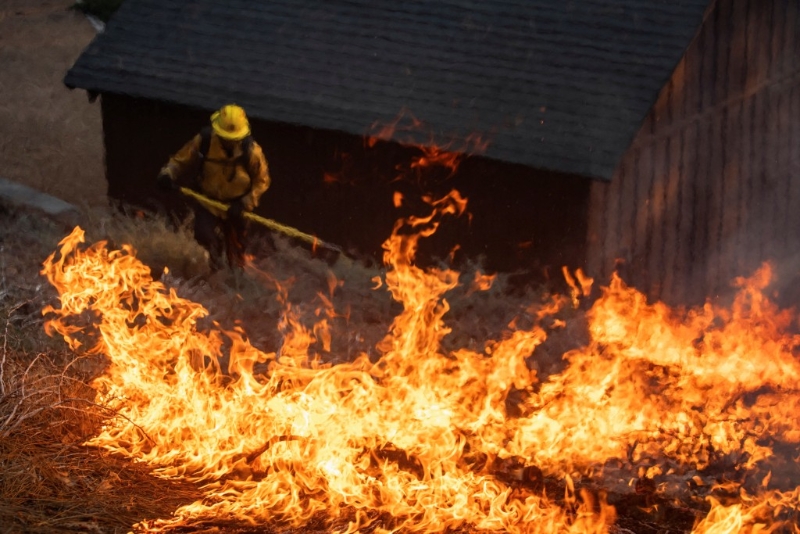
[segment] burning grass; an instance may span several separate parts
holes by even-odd
[[[434,202],[432,216],[402,220],[386,244],[387,267],[377,268],[346,260],[324,261],[280,239],[260,249],[245,273],[205,273],[203,253],[182,227],[176,230],[159,218],[84,214],[93,241],[109,239],[110,245],[81,245],[79,231],[56,247],[68,226],[24,212],[3,211],[1,322],[3,333],[0,400],[0,524],[27,531],[157,531],[296,532],[468,531],[670,533],[797,532],[800,377],[798,322],[793,310],[781,310],[766,297],[772,273],[767,265],[748,279],[739,279],[735,301],[682,311],[651,302],[616,278],[591,306],[581,302],[581,278],[573,279],[574,298],[543,290],[511,290],[504,279],[487,277],[476,267],[460,274],[445,267],[421,269],[413,265],[417,239],[434,230],[441,216],[463,209],[457,196]],[[61,297],[37,274],[42,257],[59,248],[44,268]],[[47,331],[64,336],[72,350],[44,334],[42,308],[48,311]]]
[[[139,531],[299,529],[347,531],[688,532],[704,533],[797,531],[797,405],[800,401],[797,318],[793,310],[780,310],[764,295],[772,277],[769,265],[737,283],[738,293],[732,304],[677,311],[647,300],[616,277],[585,314],[565,295],[507,293],[477,272],[464,274],[445,268],[420,269],[413,264],[417,240],[435,230],[441,216],[463,210],[461,199],[454,195],[433,203],[431,216],[402,220],[385,244],[387,267],[379,271],[348,262],[326,263],[285,244],[249,266],[247,276],[231,273],[185,280],[167,276],[158,282],[128,247],[85,246],[81,230],[72,233],[45,265],[45,273],[61,294],[61,303],[48,308],[48,329],[65,337],[71,347],[108,363],[91,383],[106,418],[87,443],[150,466],[157,477],[197,483],[203,497],[175,510],[172,517],[155,514],[136,524]],[[569,331],[570,346],[555,334]]]
[[[83,444],[101,431],[103,422],[128,417],[107,401],[99,401],[91,383],[107,369],[108,360],[104,355],[87,353],[86,346],[69,351],[59,339],[45,335],[41,311],[45,306],[57,304],[57,294],[39,274],[42,259],[52,252],[71,226],[33,212],[0,206],[0,271],[2,275],[0,306],[0,331],[2,335],[2,388],[0,399],[0,523],[9,531],[50,532],[77,531],[118,532],[149,518],[167,518],[177,508],[195,501],[203,495],[196,483],[153,477],[151,467]],[[211,310],[210,316],[199,321],[199,328],[213,327],[215,321],[226,328],[246,329],[252,346],[268,348],[280,345],[282,310],[290,305],[298,320],[310,325],[319,320],[318,310],[326,301],[335,302],[337,312],[329,317],[331,351],[319,354],[331,363],[353,360],[361,352],[377,360],[376,346],[401,308],[386,292],[375,291],[375,279],[386,272],[351,261],[323,261],[279,238],[272,249],[259,251],[250,274],[224,272],[210,277],[204,268],[204,253],[192,240],[186,226],[176,229],[160,218],[147,216],[122,217],[102,211],[81,214],[82,224],[91,229],[90,240],[107,239],[112,247],[131,242],[140,258],[157,277],[167,265],[170,272],[161,278],[170,286]],[[481,279],[471,272],[464,275],[464,288],[452,293],[453,344],[475,345],[494,334],[517,314],[521,305],[536,296],[503,290],[502,279],[487,291],[477,292],[471,281]],[[249,527],[238,520],[206,520],[206,527],[245,532]],[[328,518],[317,519],[317,531],[324,532],[336,526]],[[275,533],[289,528],[273,525]],[[303,531],[315,531],[313,521]],[[203,527],[202,519],[191,530]],[[341,519],[342,529],[350,519]]]
[[[166,481],[153,477],[149,468],[83,445],[87,438],[98,431],[102,422],[120,415],[95,403],[96,391],[88,384],[103,370],[105,363],[101,357],[67,350],[62,343],[44,334],[41,308],[57,296],[41,278],[37,264],[59,240],[66,228],[64,224],[29,211],[0,206],[0,330],[2,350],[0,357],[0,526],[2,532],[127,532],[131,524],[153,515],[154,509],[168,515],[175,507],[194,501],[200,494],[194,485],[179,481]]]

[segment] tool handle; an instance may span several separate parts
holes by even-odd
[[[299,239],[308,243],[315,247],[322,247],[343,254],[342,248],[326,242],[312,235],[302,232],[297,229],[263,217],[251,212],[244,212],[243,216],[248,219],[268,228],[293,238]],[[180,192],[184,195],[193,198],[205,206],[212,207],[224,212],[227,212],[229,205],[207,197],[193,190],[186,187],[181,187]]]

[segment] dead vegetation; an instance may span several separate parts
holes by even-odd
[[[152,477],[146,467],[82,445],[106,419],[120,416],[97,403],[90,381],[102,371],[106,362],[101,357],[68,349],[62,340],[46,336],[41,310],[48,304],[58,305],[56,292],[39,273],[43,260],[56,249],[58,241],[70,231],[72,221],[53,220],[33,211],[0,205],[0,450],[0,532],[127,532],[138,521],[167,517],[179,506],[198,499],[202,492],[190,483]],[[177,227],[159,217],[142,215],[130,217],[102,210],[81,213],[80,224],[87,229],[87,242],[107,240],[114,246],[133,244],[139,258],[181,295],[202,303],[211,313],[202,328],[216,321],[224,328],[242,325],[254,345],[266,351],[279,350],[281,339],[279,320],[288,302],[302,324],[314,324],[320,309],[331,309],[332,350],[320,356],[334,362],[349,359],[362,351],[377,359],[376,347],[400,308],[384,288],[377,288],[381,270],[345,258],[319,259],[308,250],[279,238],[254,240],[253,268],[246,273],[226,271],[209,275],[203,250],[192,240],[188,222]],[[538,292],[513,293],[504,288],[503,279],[487,291],[477,292],[470,286],[476,272],[466,272],[462,286],[452,292],[449,320],[454,332],[446,340],[455,346],[472,346],[484,339],[494,339],[514,317],[524,313],[524,306],[536,301]]]
[[[48,337],[44,332],[41,311],[44,304],[53,301],[55,293],[38,273],[41,261],[64,234],[65,225],[34,212],[19,211],[0,206],[0,218],[3,222],[0,236],[0,385],[0,532],[127,532],[132,524],[154,514],[167,516],[176,506],[195,500],[199,494],[193,485],[151,477],[147,468],[81,445],[106,418],[117,416],[94,403],[95,393],[88,383],[104,368],[99,357],[70,352],[61,340]]]
[[[107,419],[122,416],[97,403],[91,380],[104,370],[105,359],[81,350],[69,351],[62,340],[46,336],[41,310],[48,304],[58,306],[56,293],[39,273],[42,262],[72,228],[72,223],[50,219],[38,213],[0,206],[0,426],[0,532],[125,532],[160,525],[179,507],[204,497],[201,488],[189,482],[156,478],[146,466],[83,445]],[[311,326],[319,319],[321,310],[330,312],[331,350],[317,353],[324,360],[335,362],[351,359],[363,351],[376,360],[378,346],[400,309],[380,282],[384,270],[345,258],[323,258],[280,238],[254,240],[252,266],[246,273],[225,271],[211,275],[206,268],[204,251],[191,239],[189,220],[176,227],[165,219],[148,215],[129,216],[98,210],[80,214],[80,223],[87,231],[87,243],[108,240],[113,248],[130,243],[154,275],[183,296],[205,305],[210,314],[197,328],[207,328],[215,321],[223,330],[241,326],[253,345],[266,352],[280,351],[282,337],[280,320],[288,304],[301,324]],[[472,282],[481,273],[478,264],[463,271],[460,286],[445,295],[451,308],[444,320],[453,331],[443,340],[447,351],[463,347],[481,351],[484,340],[500,339],[511,321],[524,328],[532,319],[548,292],[542,289],[510,287],[507,277],[499,277],[489,289],[477,291]],[[656,492],[651,479],[639,478],[635,488],[612,486],[614,466],[606,465],[610,478],[585,479],[579,484],[597,494],[604,494],[620,513],[612,533],[686,533],[708,507],[701,498],[706,494],[695,487],[680,507]],[[563,354],[588,340],[583,312],[570,309],[557,316],[566,326],[550,329],[547,341],[536,349],[535,367],[541,380],[563,369]],[[347,513],[332,523],[322,516],[299,530],[279,525],[247,525],[205,519],[195,524],[175,526],[173,532],[326,532],[335,527],[346,529]],[[545,490],[557,500],[566,493],[563,481],[537,475],[528,481],[527,473],[536,466],[503,464],[523,460],[513,457],[491,467],[492,473],[522,495]],[[731,465],[725,464],[700,474],[710,480],[727,474]],[[387,460],[414,464],[401,450],[393,455],[382,450]],[[630,465],[619,466],[619,481],[628,476]],[[393,519],[376,517],[376,524],[390,525]],[[508,415],[514,417],[514,406],[508,405]],[[512,391],[509,402],[520,401]]]

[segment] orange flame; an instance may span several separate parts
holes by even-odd
[[[412,146],[419,150],[420,154],[412,157],[409,169],[417,171],[432,167],[442,167],[448,169],[451,177],[467,154],[482,154],[486,152],[490,142],[476,133],[472,133],[458,140],[454,135],[449,141],[442,143],[423,121],[414,116],[409,110],[403,108],[391,123],[385,124],[378,122],[373,123],[370,128],[371,133],[365,136],[365,145],[371,149],[380,141],[388,141],[393,140],[401,144]],[[423,141],[423,137],[427,137],[427,142]]]
[[[675,310],[647,299],[616,276],[587,313],[590,342],[564,355],[567,368],[541,382],[526,362],[548,338],[542,320],[565,327],[565,321],[552,319],[570,300],[556,297],[536,308],[534,325],[524,329],[517,320],[502,339],[487,342],[484,350],[444,351],[441,343],[449,331],[443,319],[450,308],[444,295],[458,284],[458,273],[448,269],[419,269],[413,262],[420,238],[434,233],[443,216],[463,214],[467,202],[455,192],[431,203],[431,215],[400,220],[383,246],[387,272],[375,289],[385,286],[403,307],[378,347],[382,357],[374,364],[364,353],[348,364],[327,365],[312,355],[331,350],[328,320],[336,314],[332,300],[321,293],[320,322],[308,328],[296,318],[283,288],[276,284],[284,309],[281,346],[266,354],[251,345],[242,329],[201,331],[196,324],[208,311],[153,279],[128,246],[109,252],[103,242],[83,248],[84,232],[77,228],[45,262],[43,272],[61,294],[61,307],[48,307],[48,332],[60,334],[73,349],[92,342],[89,351],[108,356],[110,367],[95,383],[99,400],[125,416],[111,419],[89,443],[154,466],[158,475],[205,482],[206,498],[177,510],[173,519],[142,522],[139,530],[160,530],[216,517],[255,522],[280,521],[299,527],[320,516],[350,519],[347,533],[373,527],[412,532],[441,532],[458,528],[527,533],[604,533],[615,520],[615,509],[574,484],[581,476],[600,473],[616,460],[656,481],[671,474],[691,476],[723,456],[739,459],[737,469],[754,471],[774,454],[770,442],[800,443],[800,365],[796,358],[800,337],[790,332],[798,325],[792,311],[780,310],[763,295],[772,275],[767,264],[750,278],[737,280],[739,291],[730,310],[709,304],[697,309]],[[762,487],[763,493],[723,505],[711,497],[709,514],[695,525],[695,533],[768,532],[788,523],[779,517],[781,509],[797,510],[797,490],[784,492]],[[566,495],[559,501],[540,492],[520,492],[512,482],[538,476],[560,483]],[[579,273],[571,280],[575,295],[587,296],[592,280]],[[522,392],[518,416],[508,415],[511,391]],[[224,337],[231,341],[228,369],[221,364]],[[492,278],[475,276],[474,289],[488,289]],[[331,296],[339,282],[328,280]],[[509,466],[503,479],[497,466]]]
[[[588,297],[590,294],[592,285],[594,281],[592,278],[586,276],[581,269],[577,269],[574,276],[569,271],[565,265],[562,269],[563,276],[571,289],[571,295],[574,305],[577,306],[581,297]]]

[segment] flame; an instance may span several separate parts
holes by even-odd
[[[378,347],[380,358],[374,363],[363,353],[350,363],[326,365],[318,355],[330,352],[334,302],[322,293],[318,324],[309,327],[297,320],[283,286],[272,279],[284,308],[281,346],[268,353],[251,346],[242,328],[200,330],[197,322],[209,312],[153,279],[128,246],[109,251],[104,243],[83,247],[84,233],[77,227],[45,262],[42,272],[60,293],[60,307],[47,307],[47,331],[62,336],[73,350],[88,344],[90,352],[105,355],[111,363],[94,384],[100,401],[119,412],[87,443],[151,465],[160,477],[180,477],[204,483],[205,499],[177,509],[173,518],[140,522],[137,529],[156,531],[223,517],[253,523],[276,521],[299,527],[321,517],[348,522],[346,533],[371,528],[381,531],[440,532],[461,528],[519,533],[606,533],[617,517],[614,508],[579,484],[585,476],[600,476],[611,463],[621,461],[653,483],[671,474],[695,476],[723,457],[735,459],[739,471],[754,471],[773,456],[772,442],[800,443],[800,368],[796,356],[800,343],[794,311],[778,309],[764,294],[773,274],[769,264],[735,283],[739,291],[730,309],[712,304],[681,311],[653,302],[615,276],[587,313],[589,343],[564,355],[565,369],[541,381],[528,364],[548,337],[546,325],[564,328],[569,324],[555,315],[568,309],[573,299],[555,296],[528,309],[534,324],[515,320],[501,340],[487,340],[485,348],[445,351],[447,293],[458,285],[459,273],[448,269],[422,269],[413,264],[420,238],[433,234],[444,216],[463,214],[467,202],[456,192],[430,202],[430,215],[399,220],[384,245],[385,277],[374,279],[376,289],[385,287],[403,307]],[[771,490],[769,476],[756,496],[742,490],[736,503],[709,497],[709,514],[695,525],[695,533],[770,532],[787,524],[780,513],[797,509],[798,490]],[[565,271],[575,299],[590,294],[591,278]],[[563,497],[533,488],[545,478],[562,489]],[[488,290],[494,278],[476,274],[473,290]],[[522,392],[516,416],[509,415],[510,392]],[[231,345],[227,367],[221,364],[226,337]],[[328,279],[330,295],[340,282]]]
[[[725,505],[713,497],[709,497],[711,508],[707,516],[696,524],[691,534],[736,534],[743,533],[764,534],[778,531],[795,533],[800,532],[797,522],[797,511],[800,507],[800,487],[788,492],[770,491],[763,495],[755,497],[744,492],[741,496],[741,502]],[[793,520],[779,518],[788,511],[792,512]]]
[[[570,364],[566,371],[548,383],[527,402],[534,416],[523,421],[510,449],[516,455],[537,458],[539,464],[567,470],[589,466],[600,458],[665,458],[703,470],[713,457],[737,452],[749,454],[748,466],[771,455],[768,448],[758,444],[762,438],[774,438],[797,444],[797,416],[791,411],[797,400],[797,380],[800,367],[794,355],[800,338],[785,333],[793,320],[791,312],[780,312],[762,294],[771,277],[771,268],[766,264],[750,279],[737,281],[740,290],[730,311],[709,305],[680,314],[660,303],[649,305],[642,294],[626,286],[616,275],[588,314],[591,345],[565,355]],[[748,394],[757,394],[759,400],[750,407],[743,397]],[[784,409],[776,405],[779,397],[790,402]],[[580,416],[591,412],[591,418]]]
[[[496,274],[489,275],[481,273],[480,271],[476,271],[473,278],[468,294],[475,292],[482,291],[486,291],[490,289],[494,283],[497,277]]]
[[[581,269],[577,269],[574,276],[569,271],[565,265],[562,269],[562,273],[571,290],[571,297],[574,305],[577,306],[581,297],[589,297],[594,280],[591,278],[585,275]]]
[[[449,170],[449,178],[455,173],[466,154],[485,154],[490,144],[489,140],[476,133],[471,133],[465,136],[449,135],[449,141],[442,142],[441,135],[436,135],[431,127],[404,107],[393,120],[387,123],[376,121],[369,127],[369,132],[364,138],[365,146],[369,148],[375,147],[379,141],[389,141],[393,140],[407,146],[414,147],[419,153],[412,156],[408,167],[400,176],[408,175],[408,171],[420,171],[433,167],[439,167]]]
[[[422,154],[413,158],[409,168],[414,169],[422,169],[433,166],[440,166],[449,169],[451,174],[455,172],[464,156],[463,153],[445,150],[438,146],[435,145],[431,146],[418,146]]]

